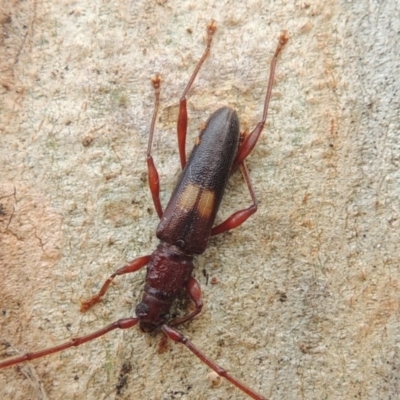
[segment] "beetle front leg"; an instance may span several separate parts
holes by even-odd
[[[85,312],[95,304],[99,302],[102,296],[104,296],[108,289],[108,288],[115,277],[125,274],[135,272],[145,266],[150,262],[151,256],[147,255],[136,259],[131,262],[130,263],[114,272],[105,282],[99,292],[88,300],[84,301],[81,301],[81,312]]]
[[[242,224],[253,214],[257,211],[258,203],[250,178],[247,168],[243,161],[240,166],[241,171],[243,176],[245,180],[251,196],[253,203],[250,207],[238,211],[233,214],[222,223],[212,228],[211,232],[211,236],[213,236],[227,231],[236,228]]]
[[[203,305],[201,289],[200,285],[196,279],[191,276],[186,286],[186,290],[188,294],[191,299],[195,304],[195,310],[191,312],[187,315],[181,318],[177,318],[173,320],[169,323],[169,326],[177,326],[191,320],[192,319],[201,312]]]

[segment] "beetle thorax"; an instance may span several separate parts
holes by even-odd
[[[161,242],[153,253],[150,262],[147,267],[146,280],[142,301],[136,306],[136,314],[140,321],[139,325],[142,330],[147,332],[153,331],[168,321],[169,317],[169,311],[174,300],[182,293],[182,289],[185,288],[193,269],[193,256],[185,254],[176,246]]]

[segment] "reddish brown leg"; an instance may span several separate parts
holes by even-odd
[[[150,129],[148,145],[147,152],[147,157],[148,177],[149,185],[152,196],[153,202],[159,218],[161,218],[163,213],[159,195],[160,192],[159,175],[155,166],[151,151],[154,133],[155,125],[156,120],[159,107],[160,100],[160,84],[161,80],[159,75],[156,75],[152,80],[152,84],[154,89],[155,99],[155,105],[152,119]]]
[[[203,306],[201,289],[200,285],[195,278],[191,277],[190,278],[186,286],[186,290],[188,294],[191,299],[195,304],[195,310],[183,317],[172,320],[169,324],[169,326],[177,326],[186,322],[192,319],[201,312]]]
[[[243,143],[240,147],[237,154],[233,164],[232,170],[235,170],[246,158],[251,152],[254,148],[263,129],[267,118],[269,104],[271,97],[272,89],[274,81],[275,70],[279,54],[284,46],[287,42],[289,38],[286,31],[282,31],[279,38],[279,42],[274,55],[271,62],[269,79],[268,84],[267,91],[265,99],[262,120],[257,124],[255,128],[245,139]]]
[[[206,48],[193,73],[181,97],[180,102],[178,122],[177,125],[178,141],[180,157],[182,169],[186,166],[186,153],[185,148],[186,142],[187,126],[188,120],[187,111],[186,96],[192,85],[200,69],[208,55],[210,51],[211,44],[213,35],[217,29],[214,21],[212,20],[207,26],[207,41]]]
[[[192,344],[182,333],[177,330],[166,325],[163,325],[162,328],[163,332],[172,340],[178,343],[182,343],[194,354],[204,363],[213,370],[220,376],[226,379],[243,392],[250,397],[256,400],[266,400],[266,397],[259,394],[254,391],[237,379],[231,375],[225,370],[209,358]]]
[[[245,222],[249,217],[257,211],[258,201],[255,194],[246,165],[243,161],[240,167],[243,176],[245,180],[251,196],[253,203],[250,207],[238,211],[233,214],[222,223],[212,228],[211,232],[211,236],[219,234],[235,228],[239,226]]]
[[[104,335],[109,332],[116,329],[128,329],[134,326],[138,323],[139,319],[137,318],[124,318],[126,319],[121,319],[97,331],[82,337],[75,338],[70,341],[57,346],[45,349],[40,351],[29,353],[0,362],[0,369],[3,368],[26,361],[28,361],[46,356],[50,354],[62,351],[71,347],[75,347],[85,343],[93,340],[99,337]]]
[[[81,312],[85,312],[95,304],[100,301],[101,297],[107,292],[108,288],[115,277],[125,274],[135,272],[142,268],[150,262],[151,256],[147,255],[136,259],[131,262],[125,266],[119,269],[110,276],[103,285],[98,294],[95,295],[88,300],[81,302]]]

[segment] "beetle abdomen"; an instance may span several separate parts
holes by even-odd
[[[170,201],[164,212],[157,230],[157,237],[163,241],[180,247],[184,252],[200,254],[206,249],[208,240],[225,188],[238,147],[240,133],[238,116],[234,110],[224,106],[212,114],[208,120],[205,128],[201,133],[198,140],[194,147],[187,164],[173,193]]]

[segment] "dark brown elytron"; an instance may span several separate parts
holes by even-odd
[[[98,331],[57,346],[17,357],[0,362],[0,368],[35,359],[93,340],[115,329],[127,329],[139,324],[140,329],[145,332],[160,330],[169,338],[184,345],[202,361],[218,374],[226,379],[251,398],[261,400],[266,398],[248,387],[215,363],[193,345],[176,327],[194,318],[201,310],[203,306],[200,285],[192,275],[194,255],[204,253],[210,237],[238,227],[257,211],[257,201],[245,163],[246,158],[254,148],[266,121],[278,56],[288,39],[286,32],[282,32],[274,55],[272,59],[269,79],[262,118],[253,131],[246,135],[241,135],[238,116],[234,110],[227,107],[220,108],[212,114],[201,131],[188,161],[186,162],[185,146],[188,120],[186,102],[186,96],[209,52],[216,26],[213,21],[207,25],[207,44],[203,55],[199,61],[181,97],[177,128],[180,158],[183,172],[164,212],[159,197],[159,177],[151,153],[155,124],[159,106],[160,88],[160,77],[156,76],[152,81],[155,94],[155,108],[150,129],[147,156],[149,183],[154,205],[161,220],[156,233],[161,242],[152,254],[138,258],[117,271],[108,278],[99,292],[89,300],[82,302],[81,310],[86,311],[100,300],[115,277],[137,271],[147,265],[145,285],[141,302],[136,306],[136,316],[119,320]],[[229,177],[237,168],[241,170],[253,202],[248,208],[237,211],[219,225],[213,226]],[[195,309],[183,317],[171,320],[170,313],[171,305],[181,293],[184,288],[195,305]]]

